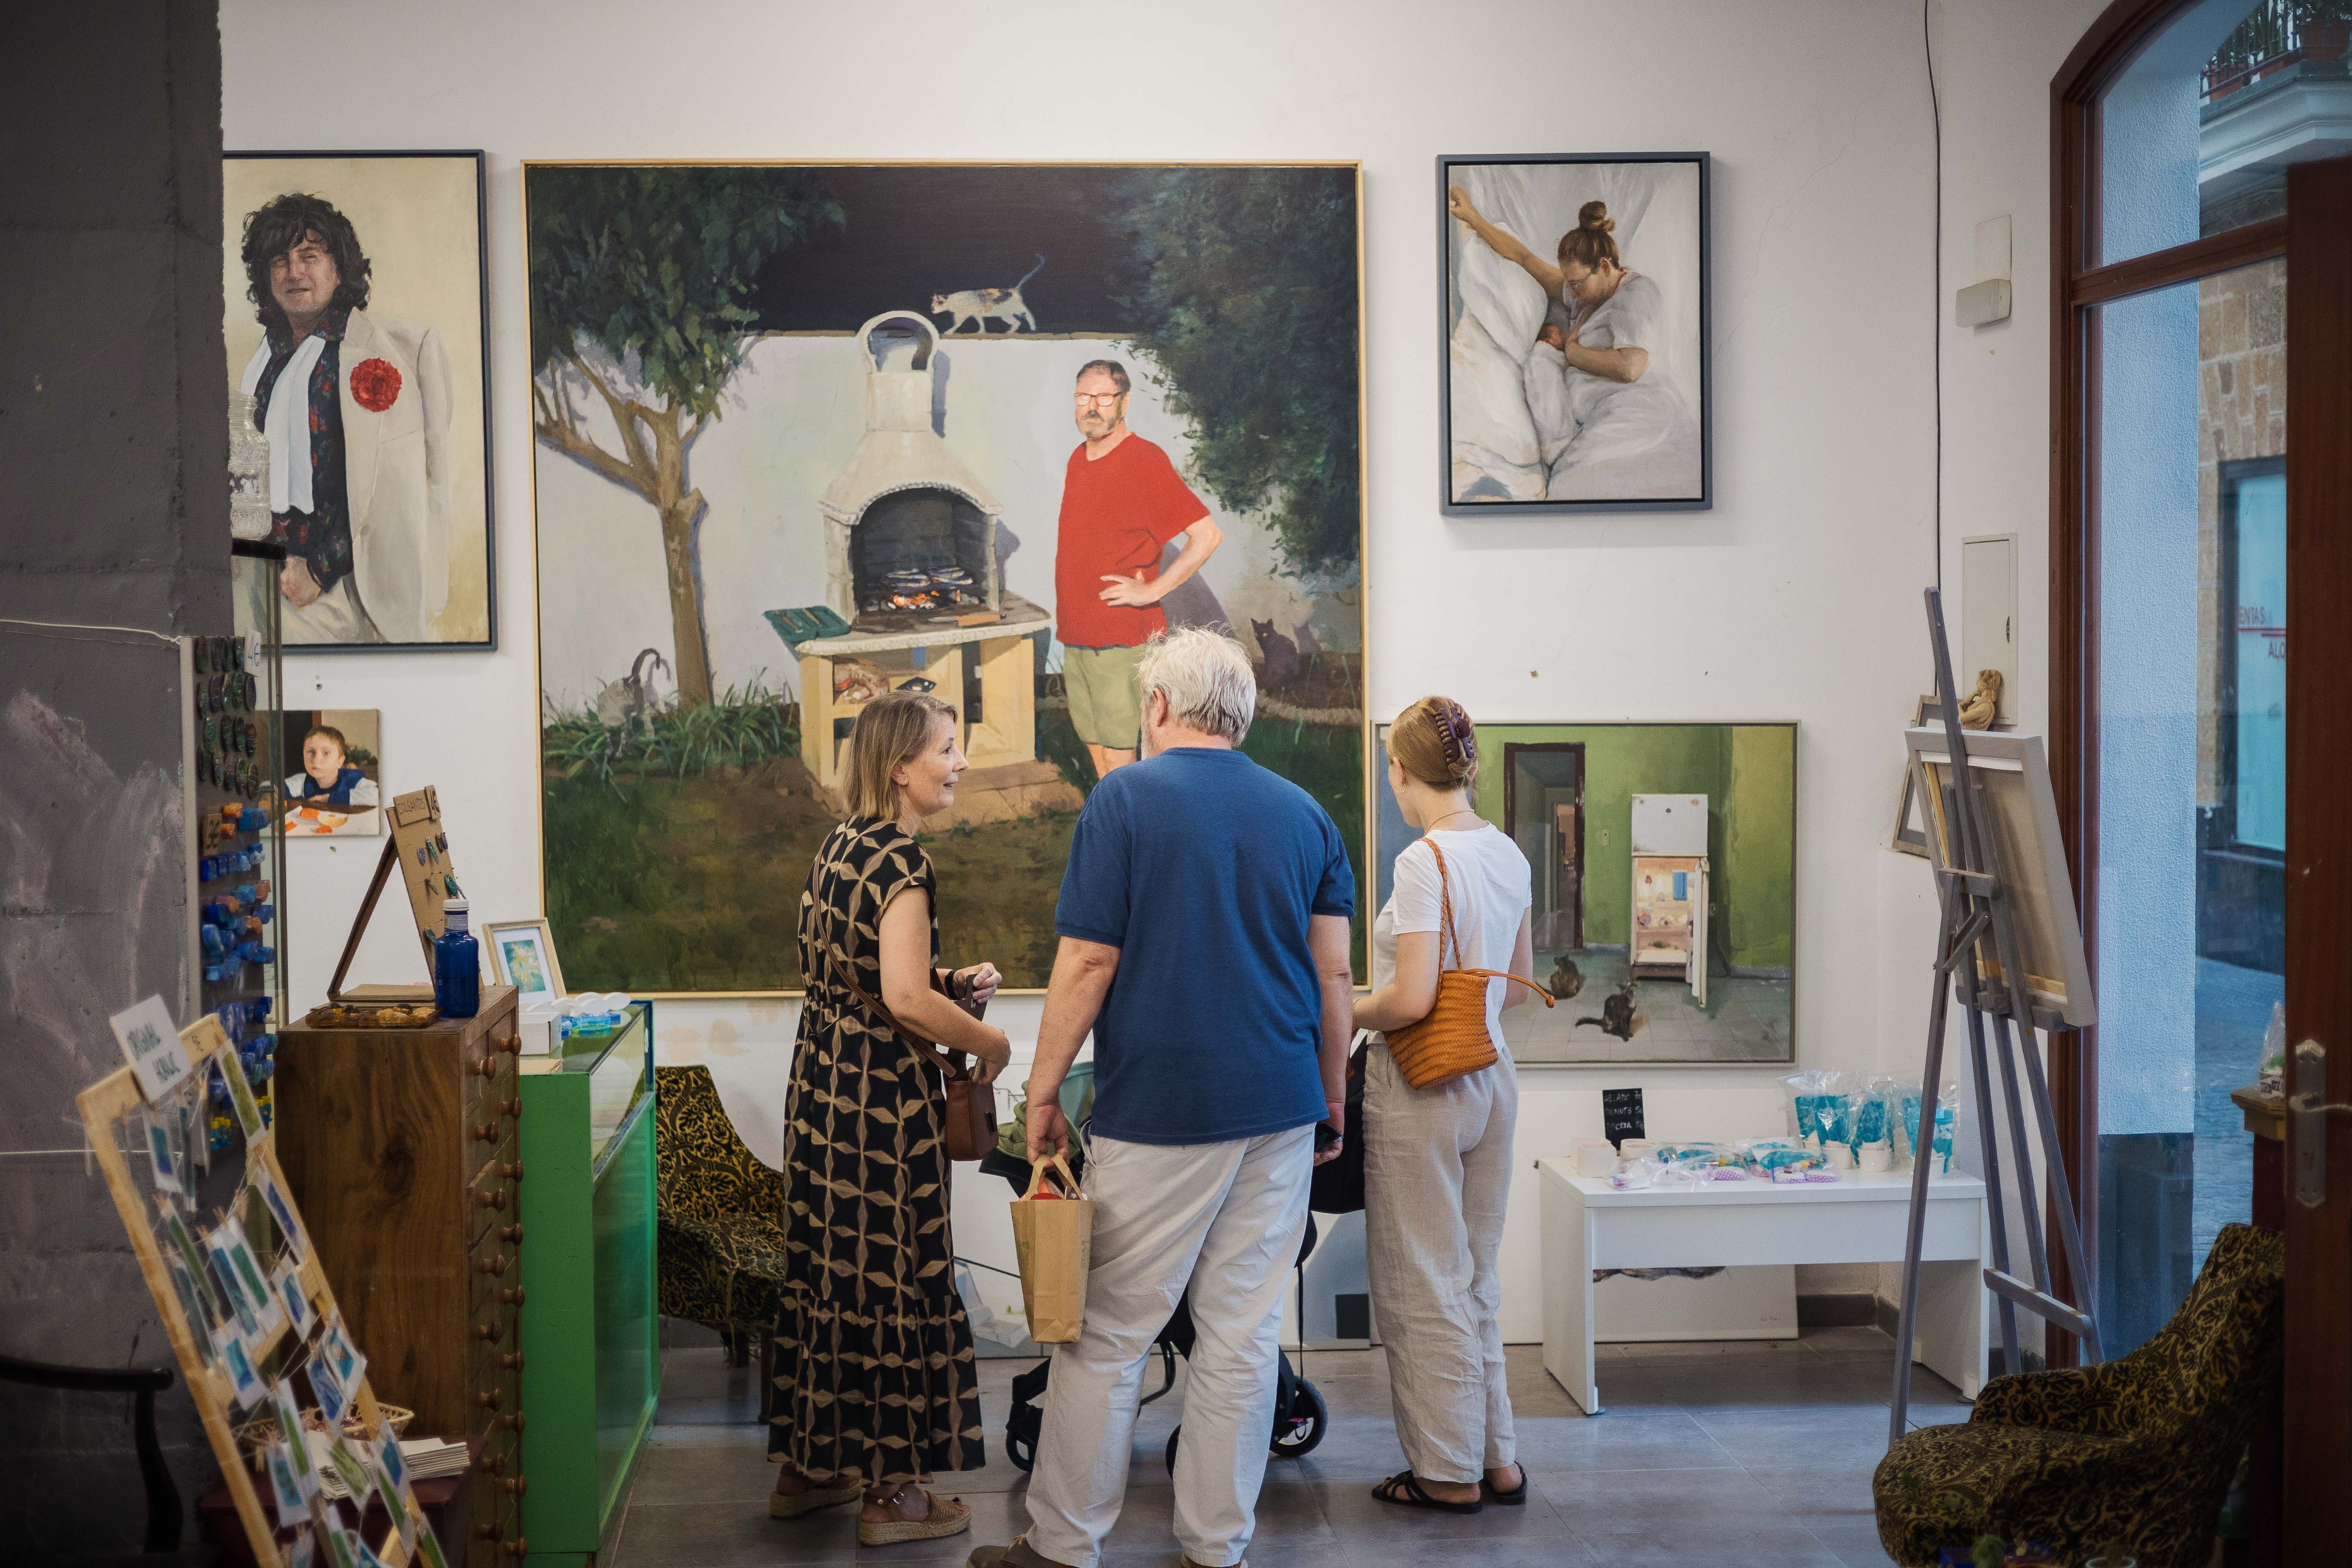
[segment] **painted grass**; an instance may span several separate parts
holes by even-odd
[[[586,778],[611,786],[616,778],[656,770],[678,778],[720,767],[742,768],[774,758],[799,755],[800,731],[786,721],[782,697],[756,681],[744,688],[730,688],[713,703],[691,709],[661,710],[624,733],[609,730],[589,710],[559,716],[542,727],[542,750],[548,766],[572,779]]]
[[[545,803],[548,915],[571,986],[644,991],[797,990],[802,983],[796,951],[798,907],[811,858],[835,821],[807,793],[799,765],[772,757],[670,773],[569,766],[557,759],[551,728]],[[1049,975],[1055,942],[1051,921],[1076,814],[1056,812],[1015,823],[959,827],[924,837],[940,874],[942,963],[996,962],[1012,988],[1043,987]],[[1275,721],[1255,727],[1244,749],[1262,764],[1302,785],[1344,826],[1362,822],[1360,732],[1349,727]],[[1082,791],[1095,781],[1063,712],[1041,711],[1041,748]],[[1360,888],[1364,885],[1360,830],[1348,844]],[[1366,911],[1359,909],[1357,952],[1360,973]]]

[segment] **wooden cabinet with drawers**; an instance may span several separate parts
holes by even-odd
[[[479,1016],[418,1030],[280,1030],[275,1086],[278,1152],[378,1397],[415,1411],[411,1436],[483,1435],[467,1557],[469,1568],[515,1564],[524,1556],[521,1373],[525,1363],[519,1074],[515,991],[486,984]]]

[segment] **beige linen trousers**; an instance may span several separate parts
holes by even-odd
[[[1466,1484],[1516,1461],[1516,1443],[1500,1329],[1499,1250],[1507,1209],[1517,1097],[1515,1063],[1499,1039],[1496,1065],[1422,1091],[1407,1084],[1384,1043],[1376,1036],[1367,1054],[1363,1107],[1369,1283],[1377,1332],[1387,1352],[1396,1430],[1414,1474],[1427,1480]]]

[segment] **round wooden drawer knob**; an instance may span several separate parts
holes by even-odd
[[[483,1458],[479,1463],[482,1469],[493,1475],[502,1474],[507,1462],[507,1456],[502,1452]]]
[[[528,1481],[526,1477],[515,1477],[504,1480],[500,1483],[503,1489],[509,1494],[519,1497],[527,1493]]]
[[[521,1042],[519,1035],[497,1037],[494,1042],[495,1048],[510,1054],[520,1055]]]
[[[507,1197],[503,1187],[492,1191],[476,1194],[476,1201],[478,1207],[502,1211],[506,1205]]]
[[[486,1541],[495,1541],[497,1537],[497,1526],[493,1523],[484,1523],[476,1526],[473,1532],[476,1539]]]
[[[495,1141],[499,1135],[499,1127],[494,1122],[478,1125],[473,1129],[473,1137],[478,1141],[488,1142]]]
[[[527,1538],[520,1537],[515,1540],[505,1543],[503,1549],[508,1555],[517,1558],[525,1557],[528,1553],[528,1546]]]
[[[519,1433],[524,1429],[526,1424],[524,1412],[519,1411],[498,1417],[494,1424]]]
[[[499,1363],[502,1370],[521,1371],[525,1364],[525,1353],[519,1352],[508,1352],[501,1356]]]
[[[489,1276],[503,1275],[511,1260],[505,1254],[480,1259],[477,1265],[478,1272]]]
[[[477,1397],[478,1405],[483,1408],[496,1410],[502,1403],[502,1394],[498,1389],[478,1391]]]
[[[480,1323],[474,1325],[472,1331],[475,1338],[485,1341],[495,1342],[499,1336],[498,1326],[491,1323]]]
[[[524,1178],[524,1166],[520,1162],[511,1163],[500,1167],[501,1173],[509,1180],[519,1182]]]
[[[519,1120],[522,1105],[518,1096],[497,1108],[498,1113],[513,1120]]]
[[[525,1293],[523,1287],[519,1286],[503,1289],[497,1293],[501,1303],[520,1307],[524,1304]]]
[[[520,1245],[523,1238],[524,1227],[520,1222],[503,1228],[499,1233],[501,1237],[511,1244]]]
[[[495,1057],[487,1056],[473,1065],[469,1070],[486,1079],[495,1076],[499,1070],[499,1064]]]

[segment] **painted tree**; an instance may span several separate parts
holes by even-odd
[[[1234,512],[1266,510],[1287,571],[1352,575],[1360,559],[1358,229],[1354,170],[1196,168],[1139,171],[1126,183],[1119,225],[1134,235],[1144,281],[1123,303],[1135,314],[1135,340],[1167,373],[1169,409],[1190,421],[1194,475]]]
[[[583,167],[531,170],[528,195],[534,430],[538,440],[642,497],[656,511],[662,534],[680,701],[690,706],[709,703],[713,690],[700,591],[697,542],[706,499],[688,483],[688,460],[695,441],[720,415],[723,392],[743,360],[753,314],[747,302],[760,270],[772,258],[845,222],[842,210],[813,175],[793,169],[755,167],[663,168]],[[618,453],[601,446],[587,416],[600,403],[617,434]],[[574,396],[582,386],[593,390],[594,404]]]

